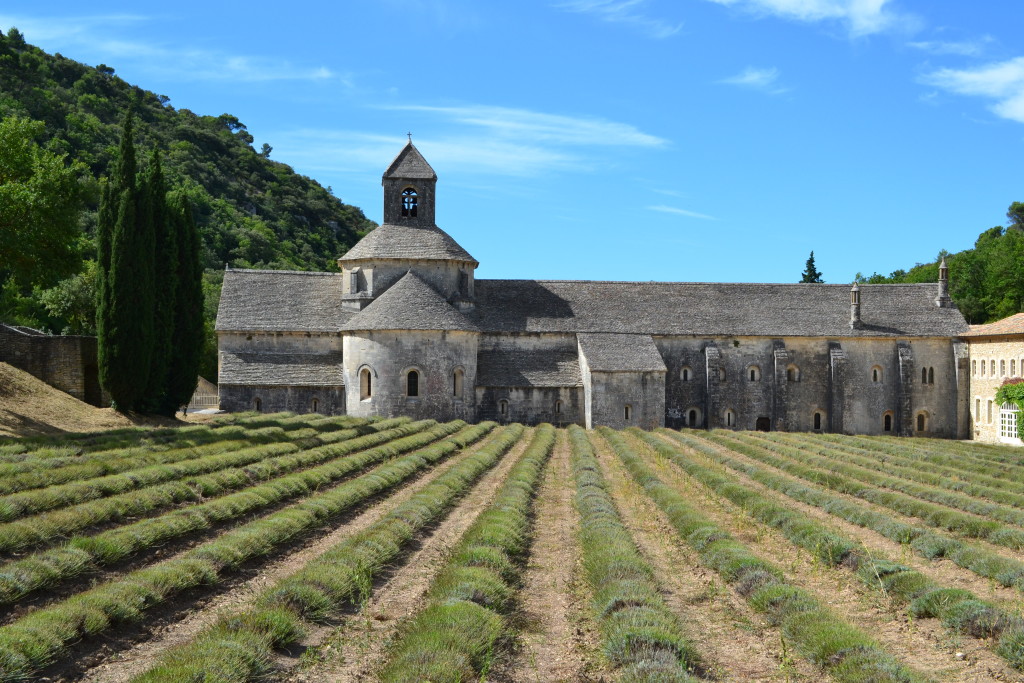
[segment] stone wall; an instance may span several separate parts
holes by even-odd
[[[1007,443],[1020,446],[1020,439],[1012,440],[1000,436],[1000,405],[994,402],[995,393],[1007,378],[1024,376],[1024,335],[998,337],[969,337],[969,402],[971,433],[975,440],[992,443]]]
[[[349,414],[362,417],[374,415],[387,417],[408,416],[417,419],[434,419],[444,421],[459,419],[473,422],[476,418],[475,393],[477,366],[478,334],[458,331],[373,331],[347,334],[344,338],[345,378]],[[418,396],[407,395],[407,376],[410,369],[419,372]],[[363,398],[364,389],[360,374],[364,368],[371,374],[371,390],[369,398]],[[462,370],[462,392],[457,396],[454,391],[454,372]]]
[[[109,405],[109,399],[104,396],[99,384],[97,358],[97,341],[95,337],[50,335],[30,328],[16,327],[0,324],[0,362],[5,362],[30,374],[58,389],[95,406]]]
[[[492,420],[502,423],[519,422],[525,424],[538,424],[546,422],[559,426],[566,426],[570,424],[584,425],[583,402],[583,392],[581,387],[476,387],[477,421]],[[502,412],[502,401],[505,401],[505,413]]]
[[[220,409],[230,412],[256,411],[268,413],[284,411],[292,411],[298,413],[318,413],[326,415],[346,415],[345,393],[343,387],[270,386],[241,386],[219,384]]]
[[[895,434],[963,438],[959,385],[962,379],[956,347],[951,339],[902,340],[861,338],[838,341],[810,338],[731,337],[712,339],[661,337],[654,339],[666,363],[665,404],[666,426],[677,428],[689,424],[691,415],[697,415],[697,427],[799,431],[815,431],[816,417],[819,430],[856,434]],[[931,381],[922,381],[921,370],[932,370]],[[924,416],[924,432],[917,432],[919,414]],[[885,415],[890,414],[890,431],[885,431]]]

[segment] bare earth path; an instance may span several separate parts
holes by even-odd
[[[663,513],[633,480],[603,438],[593,433],[592,440],[621,516],[645,556],[654,568],[657,581],[663,587],[666,602],[687,627],[687,634],[705,660],[705,664],[721,681],[760,682],[817,681],[821,678],[820,672],[805,660],[784,655],[780,635],[713,571],[702,566],[695,551],[681,541]],[[663,480],[668,481],[661,469],[656,469]]]
[[[359,612],[350,614],[340,626],[319,628],[310,632],[302,642],[307,648],[316,648],[316,655],[306,655],[303,659],[280,657],[278,663],[286,672],[283,678],[290,681],[323,681],[342,682],[374,680],[374,671],[384,660],[387,649],[399,626],[425,606],[425,594],[439,570],[443,568],[449,553],[476,518],[493,500],[514,464],[526,449],[534,433],[530,428],[494,469],[489,472],[421,542],[416,550],[401,561],[401,565],[389,576],[383,586],[374,590],[368,602]]]
[[[390,495],[344,521],[332,533],[311,539],[309,543],[262,568],[255,576],[212,598],[195,611],[184,616],[181,620],[161,628],[153,636],[120,653],[116,657],[89,670],[81,680],[100,683],[121,683],[129,680],[153,666],[166,649],[186,643],[225,613],[239,609],[252,602],[259,593],[279,580],[293,573],[337,543],[371,525],[457,463],[487,440],[486,436],[482,441],[427,471]]]
[[[556,444],[535,501],[535,525],[530,554],[519,595],[520,604],[516,620],[521,623],[520,646],[510,659],[498,663],[487,679],[504,683],[535,683],[552,681],[600,681],[603,672],[599,670],[598,637],[587,615],[588,607],[582,584],[582,567],[577,537],[578,517],[573,502],[572,474],[570,468],[570,448],[565,430],[559,432]]]

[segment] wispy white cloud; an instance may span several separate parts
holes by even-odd
[[[417,105],[401,105],[386,108],[393,110],[421,112],[435,114],[453,124],[473,126],[485,129],[489,135],[537,144],[557,144],[569,146],[623,146],[654,147],[666,144],[667,140],[642,132],[634,126],[593,117],[559,115],[520,109],[482,105],[473,105],[444,107]]]
[[[734,7],[760,15],[776,16],[781,18],[809,23],[827,21],[836,21],[845,25],[851,36],[857,37],[877,33],[897,27],[903,28],[917,24],[916,20],[909,15],[897,13],[886,7],[893,0],[708,0],[719,4]]]
[[[987,35],[975,40],[961,41],[923,41],[909,42],[908,46],[933,54],[940,55],[980,56],[991,42],[995,42],[992,37]]]
[[[430,160],[459,174],[467,174],[529,177],[553,171],[588,171],[600,163],[593,149],[607,146],[649,148],[667,145],[666,140],[642,132],[630,125],[589,117],[576,117],[518,109],[478,105],[447,107],[406,105],[380,108],[388,111],[416,113],[423,126],[434,132],[428,135],[414,135],[416,145]],[[380,167],[381,159],[393,156],[402,139],[354,131],[297,130],[273,136],[275,153],[280,158],[288,158],[306,171],[361,172]]]
[[[721,83],[740,86],[765,92],[774,95],[782,94],[789,91],[789,88],[781,87],[777,84],[780,72],[776,67],[764,68],[747,67],[737,75],[718,81]]]
[[[680,208],[662,205],[655,205],[653,206],[648,206],[647,209],[653,211],[677,215],[705,220],[719,220],[718,218],[708,215]]]
[[[970,69],[941,69],[927,74],[921,78],[922,82],[957,94],[982,97],[996,101],[989,108],[1000,117],[1024,123],[1024,56],[1005,61],[989,64]]]
[[[644,8],[647,0],[570,0],[556,5],[557,8],[572,12],[589,14],[609,23],[616,23],[630,26],[656,39],[662,39],[667,38],[679,32],[682,28],[682,24],[651,17],[645,13]]]
[[[25,16],[0,15],[0,28],[17,27],[30,43],[57,43],[65,45],[85,46],[103,58],[117,58],[121,65],[130,60],[136,65],[150,72],[184,80],[204,80],[244,82],[254,82],[280,80],[321,80],[334,78],[335,74],[325,67],[302,66],[269,58],[230,54],[220,51],[129,40],[117,36],[119,30],[155,19],[138,15],[118,14],[87,16],[58,19],[41,19]]]

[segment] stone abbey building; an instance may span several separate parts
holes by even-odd
[[[229,411],[252,410],[448,419],[575,423],[586,426],[693,427],[968,437],[970,430],[968,350],[961,336],[969,328],[949,298],[945,263],[938,284],[903,285],[741,284],[512,280],[476,280],[477,260],[434,223],[436,173],[410,141],[384,173],[384,221],[338,260],[342,273],[242,270],[226,271],[218,315],[221,408]]]

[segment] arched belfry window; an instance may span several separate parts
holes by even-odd
[[[403,190],[401,198],[402,204],[402,217],[416,217],[417,215],[418,198],[416,190],[410,187]]]

